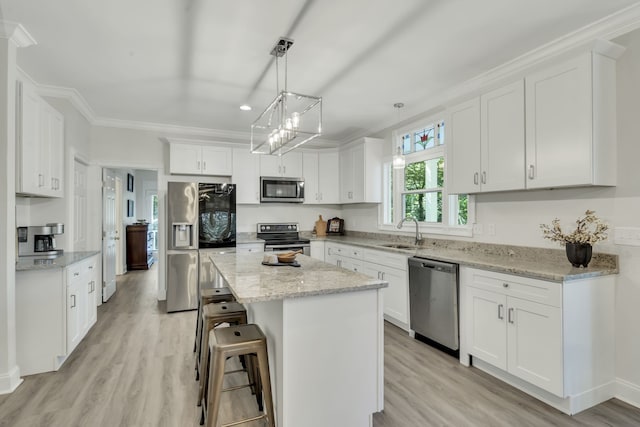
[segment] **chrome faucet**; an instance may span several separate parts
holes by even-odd
[[[397,226],[398,229],[401,229],[405,221],[414,221],[416,226],[415,244],[416,246],[420,244],[421,243],[423,239],[422,235],[419,231],[419,224],[417,220],[413,217],[406,217],[401,220]]]

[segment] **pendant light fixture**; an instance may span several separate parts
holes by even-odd
[[[396,152],[393,157],[393,161],[392,161],[394,169],[404,169],[406,163],[402,150],[401,144],[398,142],[399,140],[396,135],[396,142],[397,146],[396,148]],[[392,105],[396,108],[397,112],[396,116],[399,123],[399,113],[400,109],[404,107],[404,104],[399,102]]]
[[[271,55],[275,56],[276,70],[276,97],[266,108],[251,126],[251,153],[275,155],[282,155],[321,135],[322,131],[322,98],[290,92],[287,86],[287,65],[288,51],[293,43],[292,39],[281,37],[271,51]],[[280,92],[279,60],[284,56],[284,89]]]

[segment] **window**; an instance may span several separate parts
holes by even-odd
[[[382,210],[383,223],[380,228],[395,226],[403,217],[412,217],[418,220],[423,231],[440,234],[470,235],[470,225],[473,221],[470,217],[469,203],[471,199],[466,195],[448,195],[446,187],[445,123],[441,120],[435,120],[430,125],[418,124],[395,133],[397,138],[396,143],[400,145],[405,156],[406,166],[402,169],[393,169],[390,161],[385,164],[384,177],[384,196]]]

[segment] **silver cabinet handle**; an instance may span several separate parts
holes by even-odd
[[[38,174],[38,185],[39,187],[43,187],[44,185],[44,175],[40,174]]]
[[[319,200],[318,193],[315,193],[315,200]]]
[[[514,323],[513,316],[514,309],[513,308],[509,308],[508,313],[508,322],[512,324]]]
[[[486,184],[486,171],[483,171],[482,174],[482,184]]]
[[[384,280],[385,280],[385,272],[381,272],[381,279]]]
[[[503,304],[499,304],[498,307],[498,319],[503,320],[504,318],[503,312],[502,311],[504,307],[504,305]]]
[[[529,179],[533,180],[535,176],[535,168],[533,164],[529,165],[528,172],[529,172],[528,175]]]
[[[92,270],[94,268],[92,264],[90,267],[89,265],[89,269]]]
[[[200,167],[200,161],[195,162],[197,163],[197,165],[196,169],[198,170],[202,169]]]
[[[73,300],[72,304],[70,308],[75,308],[76,306],[76,297],[75,295],[71,295],[71,296]]]
[[[206,161],[203,161],[203,170],[204,170],[208,169],[206,167]]]
[[[377,274],[377,278],[380,279],[381,279],[380,273],[378,270]]]
[[[474,175],[474,185],[478,185],[478,172],[475,172]]]

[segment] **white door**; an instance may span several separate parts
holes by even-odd
[[[103,284],[102,299],[104,303],[116,292],[116,246],[117,241],[116,226],[116,202],[115,171],[108,169],[103,169],[103,270]]]
[[[503,370],[507,370],[507,338],[505,317],[507,312],[506,301],[506,296],[471,287],[467,287],[467,336],[469,353]]]

